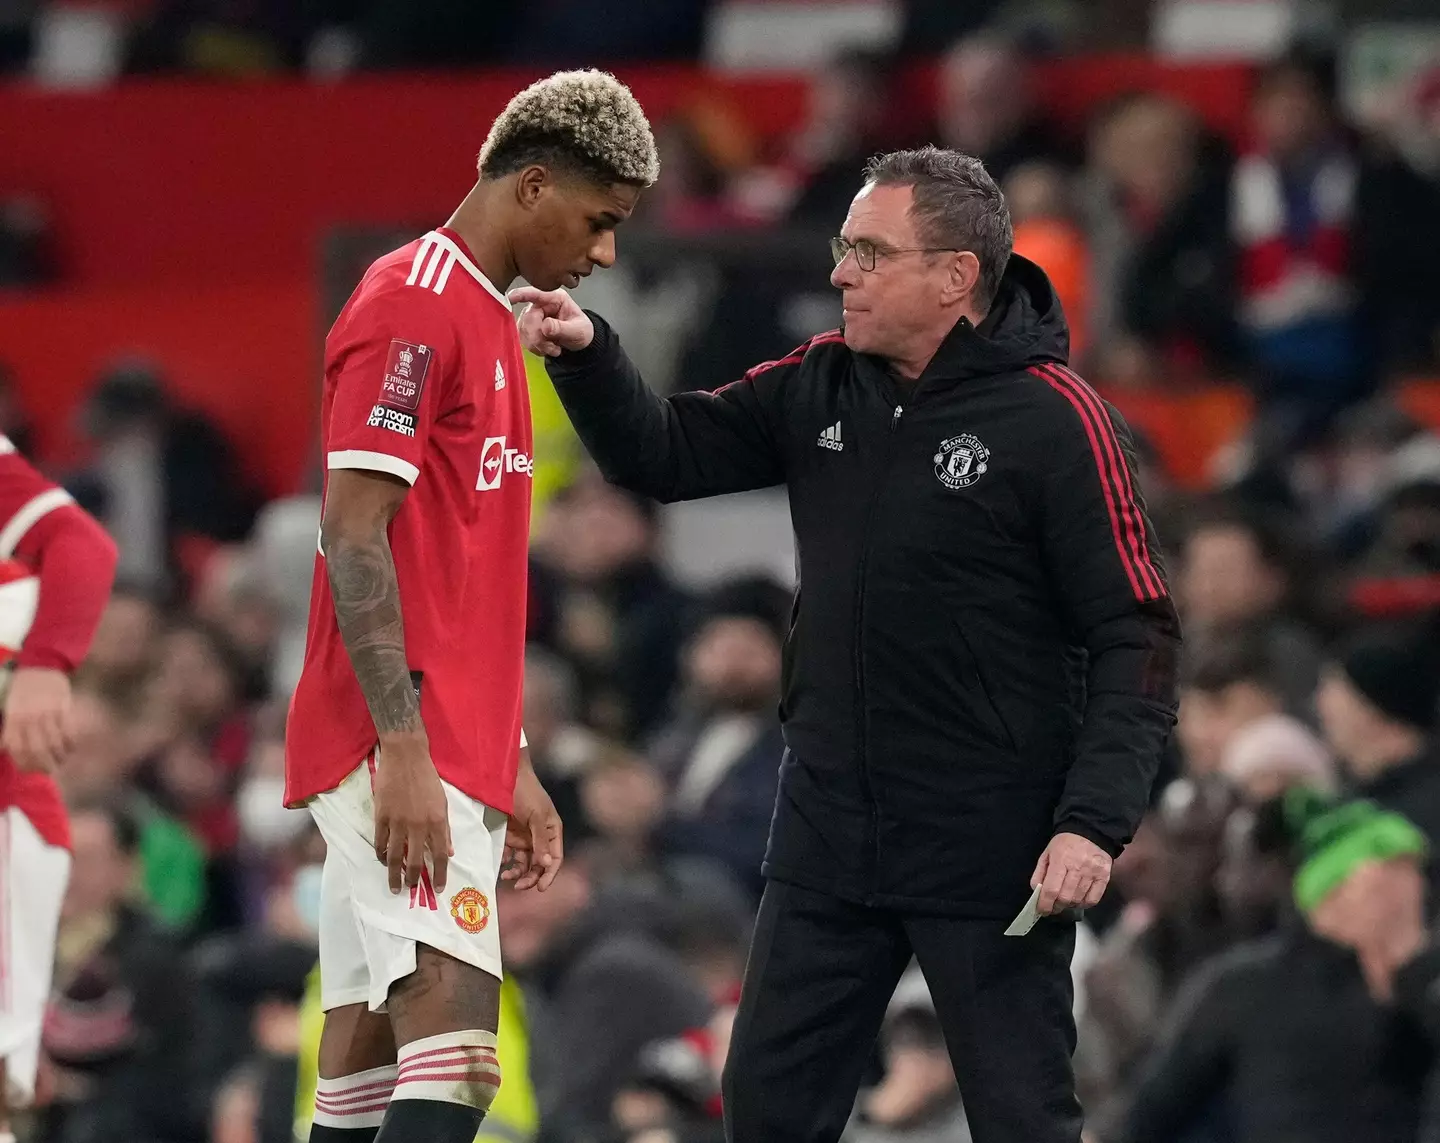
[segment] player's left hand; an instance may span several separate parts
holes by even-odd
[[[1088,839],[1075,834],[1059,833],[1054,836],[1040,857],[1030,882],[1032,888],[1040,887],[1040,896],[1037,904],[1040,914],[1051,915],[1072,908],[1087,908],[1098,904],[1103,896],[1111,875],[1113,860],[1110,855]]]
[[[501,879],[512,882],[515,890],[534,888],[544,891],[552,884],[563,862],[563,825],[551,799],[541,784],[530,763],[528,749],[523,749],[515,787],[514,804],[507,828]]]
[[[60,670],[36,667],[20,667],[15,670],[5,702],[3,731],[0,735],[0,744],[14,759],[20,770],[54,772],[73,746],[73,731],[71,723],[71,687],[68,675]]]

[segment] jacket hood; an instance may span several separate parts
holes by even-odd
[[[1023,370],[1035,364],[1069,359],[1069,331],[1059,300],[1045,272],[1036,263],[1012,253],[1002,278],[993,307],[977,328],[964,317],[954,327],[920,378],[920,384],[933,381],[957,381]]]

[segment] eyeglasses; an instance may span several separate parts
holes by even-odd
[[[879,245],[869,239],[860,239],[852,243],[842,237],[830,238],[830,249],[836,266],[840,265],[848,254],[854,253],[859,268],[866,272],[875,271],[878,257],[883,256],[887,257],[906,253],[961,252],[959,248],[915,247],[890,247]]]

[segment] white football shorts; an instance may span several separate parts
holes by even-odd
[[[44,1016],[50,995],[58,922],[71,867],[71,855],[66,849],[45,843],[26,816],[15,806],[0,811],[0,1056],[5,1062],[7,1098],[11,1107],[25,1107],[33,1100]]]
[[[308,807],[328,847],[321,878],[319,949],[322,1009],[366,1002],[371,1011],[384,1012],[390,985],[416,970],[416,944],[425,944],[501,979],[502,973],[494,896],[503,855],[507,816],[444,782],[454,856],[449,859],[446,889],[437,894],[428,865],[419,885],[390,892],[387,867],[376,858],[372,780],[374,759],[371,755],[336,788],[311,798]]]

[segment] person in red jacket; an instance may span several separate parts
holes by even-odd
[[[23,458],[8,438],[0,435],[0,557],[16,559],[34,571],[41,581],[36,614],[14,663],[0,723],[0,1143],[10,1143],[9,1109],[26,1105],[33,1098],[42,1018],[49,993],[56,930],[70,867],[69,819],[53,775],[70,748],[70,674],[84,657],[110,593],[117,559],[116,545],[99,524]]]

